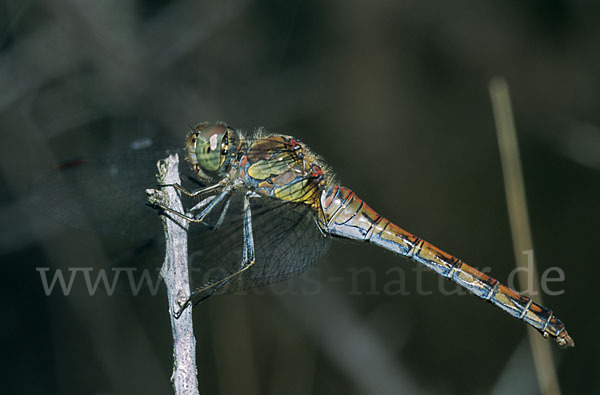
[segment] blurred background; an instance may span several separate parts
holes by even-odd
[[[120,152],[137,147],[181,146],[189,126],[205,120],[222,120],[247,131],[259,127],[296,136],[324,157],[345,185],[392,221],[478,268],[491,267],[493,276],[505,282],[515,266],[497,141],[488,88],[492,76],[503,76],[509,84],[518,134],[538,272],[561,267],[565,278],[549,287],[561,295],[543,295],[544,302],[566,325],[577,346],[566,351],[551,345],[563,394],[599,393],[600,343],[595,332],[600,322],[593,309],[595,287],[600,275],[598,240],[600,181],[600,7],[593,1],[405,1],[401,2],[305,1],[282,2],[230,0],[217,2],[148,0],[56,1],[4,0],[0,6],[1,237],[2,383],[4,393],[51,394],[171,394],[172,344],[166,297],[137,298],[90,296],[76,284],[71,295],[45,294],[40,274],[82,266],[108,267],[116,260],[136,255],[127,242],[106,241],[102,234],[78,230],[47,220],[26,198],[36,179],[58,161],[77,156]],[[305,276],[265,289],[211,299],[194,309],[200,394],[386,394],[409,393],[470,394],[539,394],[524,324],[473,296],[455,294],[457,287],[408,261],[367,245],[335,242],[323,260]],[[119,201],[107,196],[107,206],[118,207]],[[144,252],[160,261],[163,252]]]

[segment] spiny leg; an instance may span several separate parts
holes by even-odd
[[[179,184],[163,184],[157,185],[162,188],[165,187],[173,187],[186,195],[190,197],[195,197],[199,195],[208,193],[212,192],[221,188],[225,185],[225,179],[223,181],[213,185],[193,191],[191,192],[184,188]]]
[[[217,221],[214,225],[206,222],[202,222],[202,225],[205,225],[208,229],[213,230],[218,230],[223,223],[228,212],[232,197],[231,195],[226,197],[224,206],[219,217]],[[200,202],[190,209],[190,212],[202,209],[219,195],[215,195],[207,198]]]
[[[177,319],[181,314],[190,304],[194,300],[193,305],[196,305],[213,295],[232,280],[253,266],[255,262],[255,252],[252,225],[252,217],[249,199],[252,192],[247,192],[244,197],[243,210],[244,219],[243,228],[243,242],[242,261],[239,269],[226,277],[214,283],[201,288],[196,289],[188,299],[179,311],[174,314]]]
[[[231,201],[231,196],[228,196],[228,197],[225,204],[220,216],[216,224],[213,226],[206,224],[213,230],[218,230],[224,221],[225,218],[229,208]]]
[[[213,195],[204,199],[196,204],[191,208],[189,210],[190,212],[200,210],[202,209],[214,199],[217,195]]]
[[[244,212],[243,237],[243,242],[242,261],[240,267],[237,271],[222,279],[208,286],[195,290],[190,298],[191,299],[207,291],[211,291],[209,294],[205,295],[196,301],[194,304],[195,305],[211,296],[230,281],[234,278],[250,268],[255,262],[255,254],[252,224],[252,219],[251,208],[249,202],[250,191],[244,197],[244,202],[243,206]]]
[[[193,217],[185,213],[181,213],[166,206],[160,203],[155,203],[156,206],[159,207],[165,211],[175,215],[188,221],[198,223],[202,223],[205,218],[225,197],[229,195],[231,191],[231,187],[226,187],[207,204],[200,213],[193,216]],[[229,198],[224,209],[227,209],[229,205]],[[220,215],[223,216],[223,213]],[[221,218],[218,219],[221,221]]]

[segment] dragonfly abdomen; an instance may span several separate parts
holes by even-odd
[[[516,318],[521,319],[541,332],[544,337],[552,336],[560,346],[573,346],[574,342],[568,334],[562,322],[555,317],[551,311],[536,303],[528,297],[520,294],[460,260],[399,227],[377,213],[350,190],[343,187],[335,186],[324,192],[321,201],[325,222],[324,228],[330,235],[369,242],[401,255],[408,257],[460,285],[479,297],[497,306]]]

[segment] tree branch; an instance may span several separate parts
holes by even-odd
[[[198,390],[195,347],[195,339],[193,331],[192,308],[186,308],[179,317],[175,319],[175,313],[180,312],[190,295],[189,273],[188,264],[187,231],[189,224],[186,220],[166,213],[162,216],[164,226],[166,245],[166,251],[165,260],[161,269],[161,275],[167,288],[172,332],[174,344],[174,365],[171,379],[176,395],[198,394]],[[178,193],[174,187],[166,187],[159,191],[153,189],[147,190],[150,203],[159,203],[183,214],[183,207]],[[156,164],[159,170],[159,184],[180,184],[180,178],[178,170],[178,156],[174,154]]]

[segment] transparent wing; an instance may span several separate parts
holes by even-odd
[[[29,199],[38,215],[73,228],[109,235],[138,239],[162,234],[162,227],[155,210],[148,206],[145,190],[156,185],[157,161],[167,156],[166,151],[133,150],[121,154],[94,159],[85,156],[64,162],[44,172],[33,181],[29,189]]]
[[[292,277],[306,270],[313,264],[319,261],[329,248],[330,238],[323,235],[316,224],[314,215],[309,207],[300,203],[285,203],[265,197],[251,199],[252,219],[256,261],[252,267],[218,290],[216,294],[229,293],[281,281]],[[237,271],[240,267],[242,260],[243,233],[242,192],[237,192],[233,196],[226,220],[218,230],[212,230],[204,226],[192,224],[190,239],[190,260],[192,288],[201,288],[214,283]],[[208,220],[213,222],[220,213],[219,206]]]

